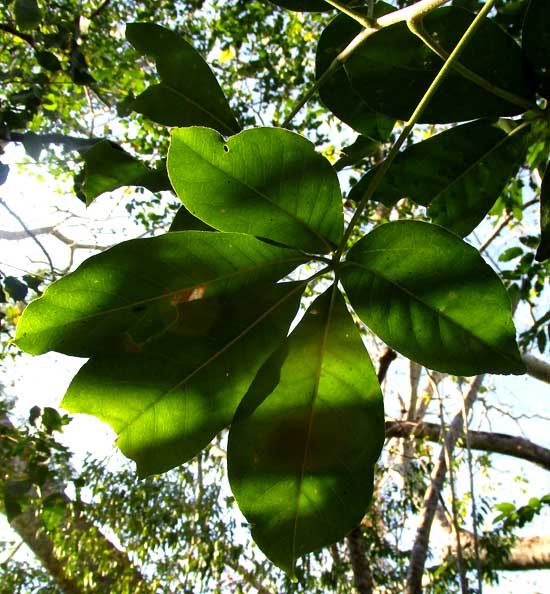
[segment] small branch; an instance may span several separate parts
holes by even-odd
[[[38,239],[26,225],[22,219],[13,211],[10,208],[4,201],[1,197],[0,199],[0,203],[8,212],[12,217],[16,219],[23,228],[26,233],[39,247],[46,257],[52,274],[55,274],[55,269],[53,263],[49,254],[43,245]]]
[[[325,0],[325,2],[335,8],[340,12],[346,15],[356,21],[360,24],[365,27],[369,27],[371,25],[366,18],[362,15],[350,9],[345,5],[335,0]]]
[[[469,430],[468,435],[469,444],[471,449],[509,456],[534,463],[550,472],[550,450],[522,437],[499,433]],[[440,442],[441,428],[439,424],[424,422],[419,423],[406,421],[387,420],[385,424],[386,438],[405,438],[414,437],[418,439],[424,438],[436,442]],[[465,439],[464,432],[459,432],[459,439]]]
[[[23,240],[29,238],[33,239],[39,235],[51,235],[65,244],[73,250],[81,249],[86,250],[102,251],[109,248],[109,246],[81,243],[74,240],[66,236],[57,229],[58,226],[49,226],[33,229],[26,229],[23,231],[8,231],[0,230],[0,240]]]
[[[35,47],[35,43],[33,37],[18,30],[11,25],[6,23],[0,23],[0,31],[4,31],[4,32],[8,33],[14,37],[18,38],[25,42],[34,49]]]
[[[524,354],[522,357],[524,363],[526,367],[526,373],[531,376],[541,381],[546,383],[550,383],[550,364],[529,354]]]
[[[350,532],[346,538],[354,579],[354,584],[358,594],[373,594],[373,579],[368,560],[367,560],[365,551],[363,534],[360,526],[357,526]]]
[[[11,132],[7,141],[24,143],[28,139],[39,143],[43,145],[54,144],[63,145],[66,150],[81,150],[90,148],[103,139],[97,138],[85,138],[53,133],[40,135],[32,133],[25,133]]]
[[[430,532],[447,471],[446,456],[451,454],[463,430],[463,413],[462,406],[451,422],[445,441],[445,447],[442,447],[439,457],[431,476],[431,483],[426,492],[420,521],[411,553],[406,585],[406,594],[422,594],[422,578],[428,551]],[[474,377],[464,404],[467,412],[476,400],[480,388],[483,382],[484,375]]]
[[[394,24],[400,22],[406,21],[416,16],[422,16],[435,9],[449,2],[451,0],[422,0],[410,6],[390,13],[370,23],[362,23],[365,27],[338,55],[333,61],[328,68],[319,78],[298,100],[291,112],[282,123],[282,127],[288,127],[295,116],[326,81],[337,70],[340,65],[345,63],[356,49],[371,35],[380,29]],[[373,0],[370,5],[374,5]]]
[[[512,219],[514,215],[512,213],[508,213],[495,229],[493,233],[489,237],[479,248],[480,253],[484,252],[495,239],[499,236],[502,231],[506,226]],[[522,211],[538,202],[538,198],[529,201],[523,205]]]

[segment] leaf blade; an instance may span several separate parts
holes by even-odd
[[[311,252],[327,253],[337,244],[343,235],[343,213],[337,176],[326,159],[317,153],[311,143],[299,135],[282,129],[268,128],[250,129],[226,140],[213,129],[193,127],[173,130],[167,163],[169,176],[176,193],[191,213],[213,227],[223,231],[235,231],[252,234]]]
[[[172,126],[203,125],[212,127],[225,134],[232,134],[241,130],[212,71],[197,51],[186,41],[176,33],[152,23],[129,23],[126,28],[126,37],[137,50],[154,58],[162,82],[149,88],[130,103],[130,108],[161,124]]]
[[[270,560],[292,574],[297,557],[340,539],[359,522],[365,511],[372,492],[373,468],[384,439],[382,395],[375,373],[343,298],[336,288],[332,287],[315,301],[286,342],[261,369],[237,412],[231,427],[228,448],[228,467],[231,487],[241,510],[252,525],[253,538]]]
[[[49,286],[42,297],[32,302],[24,312],[17,328],[16,341],[19,347],[32,354],[41,354],[50,350],[78,356],[89,356],[102,352],[128,352],[141,349],[145,343],[169,328],[178,315],[178,306],[188,301],[223,295],[230,295],[246,286],[278,280],[308,259],[297,252],[269,245],[252,237],[240,234],[205,233],[200,231],[181,231],[152,238],[126,241],[87,260],[74,272]]]
[[[354,87],[371,108],[398,119],[407,121],[444,62],[418,38],[409,31],[406,23],[397,23],[373,34],[352,55],[345,66]],[[533,103],[534,99],[533,89],[525,74],[520,49],[512,38],[490,19],[486,19],[461,56],[460,63],[493,85]],[[454,71],[448,74],[422,115],[418,123],[440,123],[464,121],[485,117],[516,115],[525,111],[525,107],[511,103],[472,82]],[[443,7],[430,12],[423,20],[423,25],[431,36],[436,37],[443,50],[450,53],[474,17],[473,13],[454,7]]]
[[[524,373],[525,369],[517,347],[509,298],[498,277],[483,260],[476,250],[442,227],[417,221],[400,221],[382,225],[356,243],[350,251],[342,272],[342,282],[352,305],[365,324],[391,347],[425,366],[444,372],[467,376],[482,373]]]
[[[219,431],[230,423],[236,408],[252,381],[259,367],[284,338],[299,305],[305,283],[283,283],[244,291],[228,299],[211,298],[187,303],[181,307],[179,320],[161,339],[152,342],[139,352],[106,357],[94,357],[84,366],[73,380],[61,405],[72,412],[91,414],[109,423],[118,434],[117,443],[123,453],[137,463],[139,475],[163,472],[190,459],[211,441]]]
[[[524,56],[532,69],[536,82],[537,92],[545,98],[550,98],[550,9],[547,0],[529,0],[525,14],[522,32],[522,45]]]

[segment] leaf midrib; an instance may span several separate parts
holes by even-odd
[[[192,285],[178,288],[170,291],[150,298],[138,300],[118,307],[103,310],[98,312],[83,316],[69,322],[51,326],[37,332],[31,332],[34,337],[39,336],[61,326],[65,328],[100,317],[106,316],[142,305],[147,304],[166,299],[183,291],[190,290],[204,284],[212,285],[241,275],[246,275],[252,271],[260,270],[263,266],[255,266],[249,268],[236,270],[232,273],[220,276],[213,279],[200,281]],[[272,261],[269,262],[268,267],[279,265],[296,260],[296,262],[300,262],[304,259],[296,257]],[[64,306],[60,306],[54,303],[48,303],[48,307],[54,307],[66,311],[74,311]],[[87,289],[88,294],[91,289]],[[27,333],[27,338],[31,333]],[[44,297],[48,297],[45,293]]]
[[[306,462],[308,458],[314,415],[314,407],[318,397],[320,381],[328,336],[330,326],[334,307],[337,288],[337,284],[334,283],[330,300],[326,316],[325,326],[319,350],[319,358],[314,381],[313,392],[310,404],[310,411],[303,454],[297,493],[293,528],[291,562],[293,568],[297,557],[296,551],[297,547],[297,535],[301,495],[304,479]]]
[[[128,430],[130,429],[131,425],[144,415],[149,410],[169,394],[188,382],[203,369],[209,365],[243,338],[268,316],[298,291],[305,287],[306,282],[300,282],[297,286],[271,306],[240,332],[233,338],[228,341],[224,346],[214,353],[183,378],[161,394],[151,402],[132,419],[127,423],[125,427],[118,432],[119,437]]]

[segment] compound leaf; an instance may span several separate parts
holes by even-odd
[[[178,318],[162,336],[150,342],[138,352],[94,357],[82,368],[72,382],[61,406],[73,412],[92,414],[109,423],[118,434],[118,444],[123,453],[136,461],[140,475],[163,472],[190,459],[209,443],[218,432],[229,424],[240,401],[249,387],[259,367],[284,339],[297,310],[305,283],[282,283],[247,289],[229,298],[214,297],[182,303],[178,310]]]
[[[429,368],[458,375],[468,376],[483,373],[525,373],[516,342],[510,301],[504,287],[492,269],[482,259],[479,252],[442,227],[418,221],[399,221],[382,225],[360,240],[351,248],[341,273],[341,280],[352,305],[365,324],[392,348]]]
[[[185,302],[220,296],[227,296],[245,287],[280,279],[308,259],[295,251],[270,245],[246,235],[229,233],[205,233],[201,231],[182,231],[151,238],[126,241],[85,261],[77,270],[49,286],[42,296],[27,307],[17,327],[16,342],[21,349],[33,354],[41,354],[50,350],[78,356],[90,356],[101,353],[134,352],[141,350],[147,342],[162,334],[177,320],[179,306]]]
[[[215,228],[224,231],[237,231],[262,237],[310,252],[325,253],[331,251],[343,235],[343,212],[338,178],[327,160],[316,152],[312,143],[299,135],[283,129],[269,128],[252,128],[226,140],[217,132],[209,128],[191,127],[173,130],[167,164],[169,177],[176,192],[189,211],[195,216]]]
[[[179,126],[202,125],[214,128],[225,134],[232,134],[238,132],[240,128],[216,79],[209,67],[197,51],[186,41],[177,34],[153,23],[131,23],[126,26],[126,37],[138,51],[154,58],[162,82],[149,88],[129,104],[130,108],[159,123],[170,126]]]
[[[292,574],[297,557],[341,539],[361,521],[371,497],[373,486],[373,469],[384,441],[384,420],[382,396],[376,375],[359,333],[338,290],[334,286],[313,302],[302,320],[282,346],[262,367],[237,412],[230,430],[228,449],[228,468],[231,487],[241,510],[251,525],[254,540],[273,562]]]

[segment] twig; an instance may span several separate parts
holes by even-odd
[[[430,484],[426,492],[420,521],[411,553],[406,585],[406,594],[421,594],[422,577],[428,552],[429,537],[439,498],[445,479],[447,468],[446,460],[447,451],[451,454],[463,430],[462,406],[451,422],[446,438],[446,447],[442,447],[438,461],[433,470]],[[484,374],[475,377],[471,384],[464,405],[467,411],[471,408],[476,399],[484,378]]]
[[[361,14],[357,13],[349,8],[345,5],[335,0],[325,0],[326,3],[329,4],[335,8],[340,12],[348,16],[356,21],[365,27],[369,27],[371,25],[366,18]]]
[[[24,41],[34,49],[35,49],[35,43],[32,35],[26,34],[16,29],[12,25],[5,23],[0,23],[0,30],[5,32]]]
[[[489,237],[479,248],[480,253],[484,252],[489,246],[500,234],[507,224],[511,221],[513,217],[513,213],[508,213],[494,231]],[[524,210],[538,202],[538,198],[529,201],[524,204],[522,210]]]
[[[468,583],[466,577],[464,566],[463,550],[460,535],[460,526],[458,522],[458,513],[454,474],[451,455],[452,451],[450,450],[448,441],[445,435],[445,426],[443,402],[440,395],[439,400],[440,418],[442,433],[444,437],[443,442],[443,450],[445,455],[445,459],[449,477],[449,483],[451,494],[451,521],[454,529],[456,541],[457,564],[462,594],[468,594]],[[462,397],[463,409],[464,410],[464,400]],[[466,419],[463,416],[463,425]],[[441,492],[439,496],[441,499]]]
[[[49,254],[43,245],[40,241],[26,225],[22,219],[8,206],[2,198],[0,198],[0,203],[8,212],[12,217],[16,219],[23,228],[27,234],[39,247],[46,257],[52,274],[55,274],[55,269],[53,263]]]
[[[338,55],[333,61],[327,69],[318,79],[298,100],[295,106],[282,123],[282,127],[288,127],[293,119],[312,96],[319,90],[329,77],[333,75],[340,65],[345,63],[356,49],[371,35],[380,29],[401,22],[406,21],[416,16],[421,16],[449,2],[451,0],[421,0],[413,5],[390,13],[370,22],[364,23],[360,21],[365,27]]]
[[[529,354],[522,355],[522,359],[526,367],[526,373],[531,376],[537,379],[546,383],[550,383],[550,364]]]
[[[550,471],[550,449],[539,445],[525,438],[506,434],[482,431],[474,431],[468,430],[468,439],[470,448],[476,450],[504,455],[530,462]],[[424,422],[413,422],[394,420],[386,420],[385,427],[386,438],[405,438],[414,437],[418,439],[426,439],[436,442],[440,441],[441,429],[439,424]],[[464,436],[463,431],[458,437]]]
[[[477,526],[477,508],[475,492],[475,487],[473,473],[473,459],[470,441],[470,433],[468,419],[468,415],[463,398],[462,402],[463,406],[462,409],[464,428],[465,443],[467,454],[467,459],[471,499],[472,497],[471,514],[473,531],[474,553],[476,564],[476,573],[478,590],[477,594],[482,594],[483,584],[482,571],[479,542],[479,536]]]

